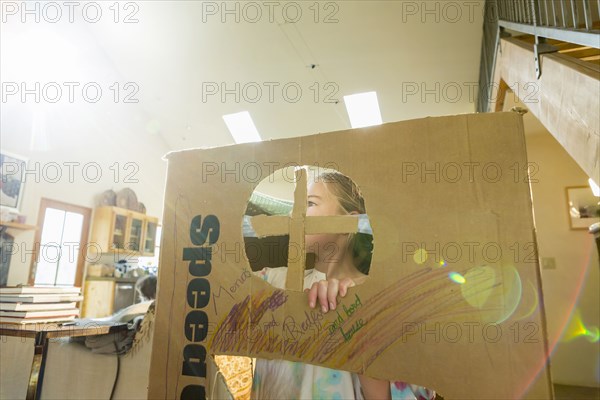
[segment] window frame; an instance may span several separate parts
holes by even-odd
[[[40,253],[41,239],[46,212],[47,208],[53,208],[68,212],[78,213],[83,215],[83,219],[81,237],[74,284],[75,287],[82,287],[83,281],[83,275],[84,271],[91,219],[92,212],[91,208],[76,205],[46,198],[40,199],[40,206],[38,214],[37,227],[34,242],[33,256],[31,260],[28,283],[30,285],[34,285],[38,262],[37,261]]]

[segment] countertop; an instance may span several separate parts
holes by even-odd
[[[93,281],[113,281],[117,283],[136,283],[138,279],[142,278],[140,277],[136,277],[130,278],[122,277],[118,278],[114,277],[104,277],[92,276],[88,276],[87,275],[86,280]]]

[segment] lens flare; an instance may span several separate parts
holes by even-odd
[[[461,292],[465,300],[473,307],[482,310],[481,317],[485,322],[498,324],[505,321],[512,316],[520,303],[522,295],[522,285],[520,276],[517,270],[512,265],[499,267],[494,267],[486,265],[474,267],[468,270],[464,276],[465,284],[461,286]]]
[[[421,248],[417,249],[413,255],[413,259],[415,263],[421,265],[426,262],[428,258],[428,254],[426,250]]]
[[[594,326],[588,328],[584,324],[582,320],[580,310],[576,309],[573,314],[573,316],[565,332],[561,342],[569,342],[574,340],[579,337],[584,337],[591,343],[597,343],[600,339],[600,331],[598,327]]]
[[[531,290],[529,292],[533,295],[527,296],[527,304],[532,303],[528,311],[521,316],[514,319],[518,320],[522,320],[528,318],[534,314],[539,308],[539,296],[538,292],[531,281],[527,281],[528,284]],[[525,296],[523,296],[523,301],[525,301]]]
[[[482,309],[487,302],[492,293],[493,293],[496,281],[496,271],[491,266],[481,266],[470,269],[466,274],[464,278],[467,283],[461,287],[461,292],[466,301],[472,306],[476,308]]]
[[[438,264],[439,264],[440,267],[446,267],[447,265],[446,261],[443,259],[441,259]]]
[[[466,279],[460,274],[456,272],[450,272],[448,275],[450,279],[451,280],[456,283],[460,284],[464,284],[466,281]]]
[[[570,310],[565,314],[570,316],[560,322],[560,329],[563,333],[566,332],[568,323],[572,318],[571,317],[575,311],[575,305],[581,292],[590,271],[591,270],[598,267],[597,262],[591,262],[595,259],[596,251],[594,237],[589,237],[587,244],[583,249],[583,254],[587,254],[586,265],[580,268],[580,272],[575,282],[575,296],[566,300]],[[540,375],[545,372],[548,367],[548,361],[556,349],[559,341],[558,338],[548,341],[549,349],[545,356],[540,358],[536,369],[532,373],[530,377],[524,384],[515,398],[523,398],[533,384]],[[600,373],[600,363],[598,363],[599,371]],[[588,330],[593,332],[593,328]]]
[[[498,320],[494,321],[499,324],[509,319],[515,312],[522,299],[523,290],[521,277],[517,270],[514,266],[507,266],[502,269],[502,298],[503,300],[505,313]]]

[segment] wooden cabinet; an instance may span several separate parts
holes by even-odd
[[[115,288],[115,280],[86,280],[84,288],[84,298],[82,310],[82,318],[100,318],[112,315],[113,313],[113,308]]]
[[[150,256],[154,255],[156,245],[158,222],[158,220],[146,220],[144,235],[144,239],[142,251],[142,255]]]
[[[138,278],[122,278],[100,277],[90,277],[85,281],[84,292],[84,299],[82,309],[82,318],[100,318],[109,316],[131,305],[140,301],[135,288],[136,283]]]
[[[153,217],[129,210],[116,207],[100,207],[95,209],[92,228],[91,243],[99,248],[102,253],[123,253],[124,256],[132,256],[136,255],[149,256],[153,256],[155,247],[158,218]]]

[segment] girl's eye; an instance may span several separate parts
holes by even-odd
[[[308,201],[308,207],[310,207],[316,205],[314,202],[310,201]]]

